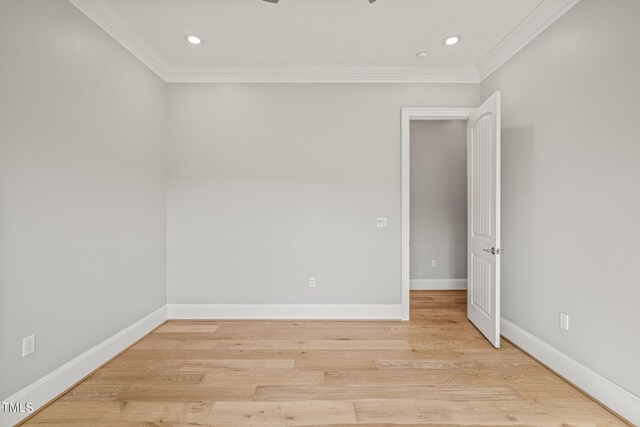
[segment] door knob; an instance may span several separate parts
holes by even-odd
[[[490,253],[494,255],[499,254],[497,255],[504,253],[504,249],[497,249],[494,247],[493,247],[489,249],[483,249],[483,251]]]

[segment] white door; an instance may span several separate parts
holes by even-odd
[[[500,348],[500,170],[500,129],[501,125],[500,114],[500,92],[496,92],[483,104],[471,113],[468,123],[468,272],[467,314],[469,319],[486,337],[496,348]]]

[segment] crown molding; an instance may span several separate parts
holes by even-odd
[[[290,66],[268,67],[195,67],[169,66],[161,56],[152,48],[102,0],[68,0],[76,7],[167,83],[473,83],[479,84],[581,0],[544,0],[526,17],[495,47],[475,66],[441,67],[432,66],[422,67],[357,67],[335,66]]]
[[[132,28],[123,21],[109,8],[102,2],[94,0],[70,0],[68,1],[83,13],[126,49],[163,80],[166,81],[166,71],[168,67],[165,61],[149,46],[144,41]]]
[[[170,67],[165,80],[169,83],[479,83],[477,70],[475,66],[465,67],[408,67],[404,68],[388,67],[352,67],[330,66],[285,66],[281,67],[209,67],[205,68],[189,67]]]
[[[561,17],[581,0],[544,0],[528,15],[501,41],[479,62],[477,66],[480,82],[488,77],[557,20]]]

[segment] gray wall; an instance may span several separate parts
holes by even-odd
[[[502,260],[502,308],[504,317],[636,395],[640,395],[640,252],[638,244],[640,240],[640,148],[637,125],[640,108],[640,56],[638,52],[640,4],[637,0],[583,0],[481,85],[483,99],[499,88],[503,94],[503,161],[502,165],[503,244],[507,251]],[[558,327],[560,310],[570,314],[570,332]]]
[[[165,304],[165,238],[164,155],[166,86],[143,65],[66,0],[4,0],[0,2],[0,97],[0,398],[7,397]],[[22,337],[36,333],[36,353],[21,358]]]
[[[263,84],[194,84],[169,86],[170,126],[170,178],[168,188],[168,297],[170,303],[400,303],[400,108],[411,106],[473,106],[478,104],[478,85]],[[388,217],[389,228],[376,228],[376,217]],[[312,289],[307,286],[309,276],[317,277],[317,287]]]
[[[444,121],[416,120],[411,122],[411,177],[410,190],[411,212],[410,230],[411,252],[411,279],[466,279],[467,257],[467,168],[466,160],[467,122],[458,120]],[[431,267],[431,259],[438,261],[435,269]]]

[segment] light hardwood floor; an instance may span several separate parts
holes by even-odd
[[[466,319],[466,293],[462,291],[413,291],[411,297],[411,322],[331,321],[169,321],[27,421],[27,425],[152,426],[250,426],[373,425],[509,425],[586,426],[625,425],[622,421],[506,341],[500,350],[494,349]]]

